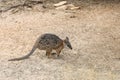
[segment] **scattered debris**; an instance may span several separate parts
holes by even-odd
[[[71,4],[67,4],[67,1],[62,1],[53,5],[57,8],[54,9],[61,10],[76,10],[81,8],[79,7],[74,6],[76,5]]]
[[[53,5],[56,7],[61,6],[66,4],[68,2],[66,1],[62,1]]]
[[[55,8],[58,10],[66,10],[67,8],[67,6],[65,5],[58,7]]]
[[[42,4],[43,4],[43,1],[30,1],[26,0],[26,1],[23,2],[25,3],[16,4],[18,5],[13,5],[5,9],[1,10],[0,11],[1,12],[6,12],[12,9],[15,9],[19,7],[23,7],[32,8],[33,5]],[[15,10],[15,12],[16,12],[16,11]]]
[[[80,7],[76,7],[76,6],[72,4],[69,4],[67,5],[68,9],[72,10],[76,10],[81,8]]]

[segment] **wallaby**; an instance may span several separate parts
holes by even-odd
[[[46,52],[46,56],[48,56],[48,59],[50,57],[52,50],[56,50],[57,56],[59,56],[61,51],[64,47],[66,44],[68,48],[69,47],[71,50],[72,48],[70,41],[69,43],[69,39],[67,36],[65,40],[60,39],[59,37],[54,34],[46,33],[47,34],[42,34],[36,41],[32,49],[29,54],[26,55],[22,57],[11,59],[7,61],[16,61],[25,59],[29,58],[29,56],[33,54],[33,53],[37,48],[41,50],[45,50]]]

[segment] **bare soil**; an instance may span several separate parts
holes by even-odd
[[[0,14],[0,80],[120,80],[120,4],[118,3],[112,3],[110,4],[100,4],[92,5],[88,7],[81,7],[81,9],[77,10],[62,10],[48,9],[44,9],[40,8],[39,12],[38,9],[30,10],[19,11],[15,13],[13,13],[10,11],[5,12]],[[73,50],[71,50],[66,47],[64,49],[61,53],[59,59],[55,56],[52,57],[54,58],[48,59],[45,55],[45,51],[37,50],[34,53],[30,58],[25,60],[11,62],[7,60],[13,58],[14,58],[26,55],[31,49],[35,41],[39,35],[43,34],[44,33],[53,33],[59,36],[60,38],[65,39],[66,36],[68,36],[73,47]]]

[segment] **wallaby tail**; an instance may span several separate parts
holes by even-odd
[[[36,49],[35,45],[30,52],[30,53],[22,57],[11,59],[7,60],[10,61],[16,61],[26,59],[28,59],[30,55],[34,54],[33,53]]]

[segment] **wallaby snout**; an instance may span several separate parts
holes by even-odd
[[[69,43],[69,38],[67,36],[65,40],[64,41],[64,42],[67,46],[69,48],[72,50],[72,47],[70,41]]]

